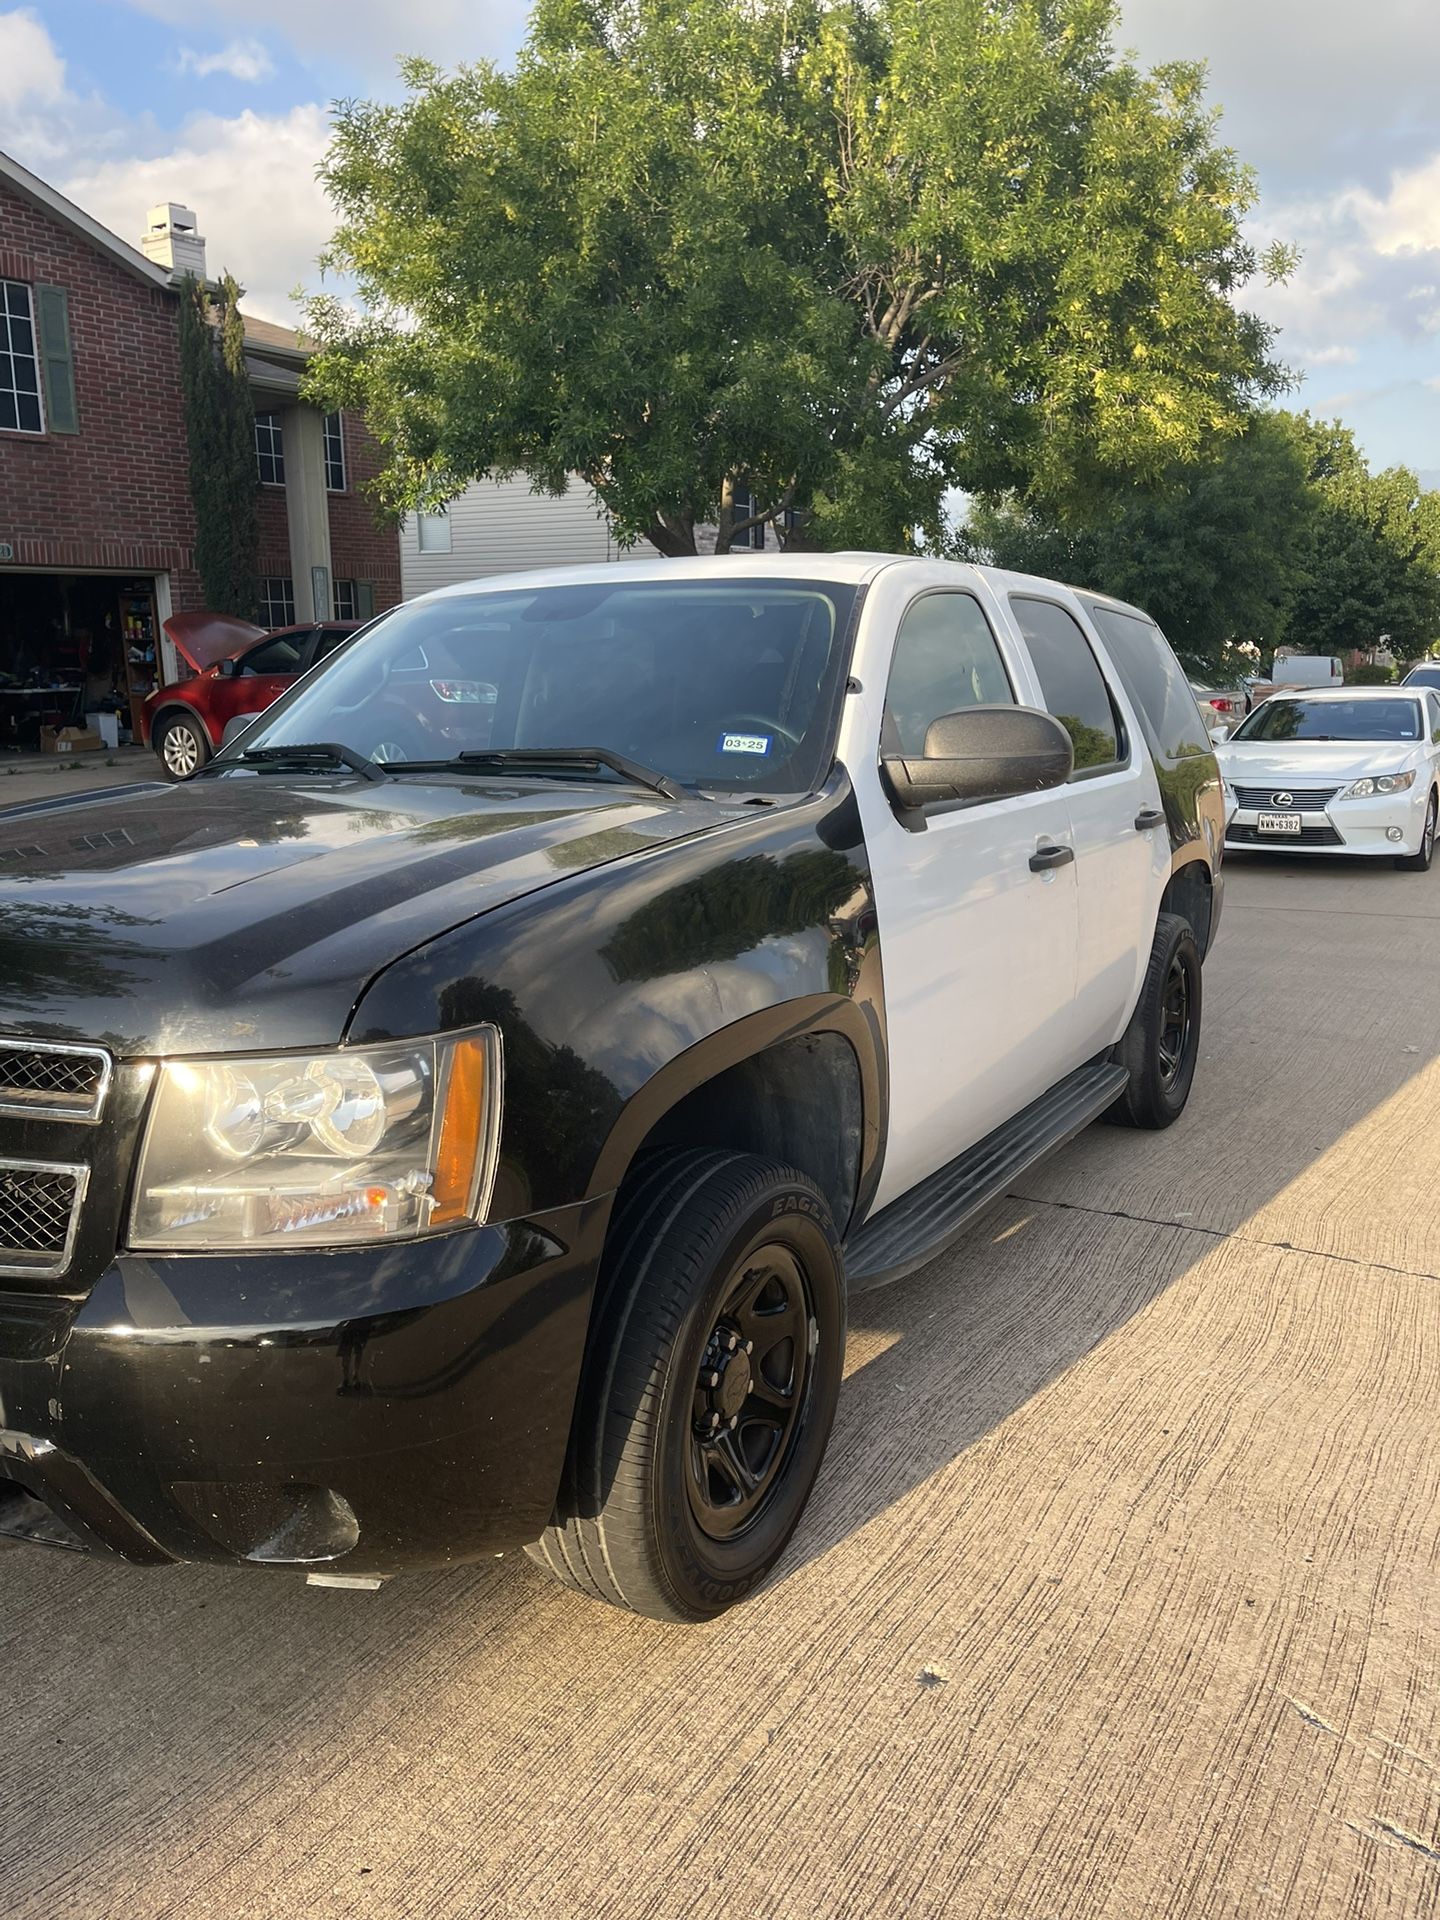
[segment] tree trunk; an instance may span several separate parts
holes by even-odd
[[[646,530],[646,537],[659,553],[667,557],[680,557],[693,556],[697,553],[693,522],[689,517],[665,516],[656,512]]]

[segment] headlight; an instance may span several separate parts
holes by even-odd
[[[1369,797],[1406,790],[1413,785],[1416,777],[1414,769],[1392,775],[1359,778],[1344,788],[1334,797],[1339,799]]]
[[[495,1174],[501,1094],[501,1048],[498,1030],[484,1026],[463,1034],[324,1053],[167,1062],[160,1067],[139,1165],[129,1238],[131,1247],[178,1251],[330,1246],[414,1238],[484,1218]]]

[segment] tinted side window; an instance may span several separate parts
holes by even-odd
[[[313,658],[317,661],[323,658],[350,637],[350,629],[325,628],[320,634]]]
[[[1014,695],[994,637],[979,604],[968,594],[946,591],[923,595],[906,610],[896,641],[886,699],[886,743],[889,750],[922,756],[926,731],[936,718],[977,705],[1014,703]]]
[[[298,672],[301,636],[285,635],[273,637],[251,649],[241,660],[241,671],[245,674],[267,675],[292,674]]]
[[[1153,728],[1157,750],[1169,762],[1210,751],[1207,732],[1184,672],[1160,630],[1152,622],[1108,608],[1094,607],[1090,610],[1128,695]]]
[[[1069,613],[1055,603],[1016,596],[1010,602],[1034,663],[1048,711],[1064,725],[1073,740],[1075,774],[1116,764],[1122,759],[1121,730],[1105,681],[1082,629]]]
[[[1430,722],[1432,741],[1440,741],[1440,697],[1432,692],[1427,695],[1428,718]]]

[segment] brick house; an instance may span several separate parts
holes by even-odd
[[[189,210],[172,204],[152,211],[140,247],[131,247],[6,155],[0,153],[0,742],[14,741],[45,705],[34,690],[44,685],[78,690],[74,708],[104,703],[107,685],[124,717],[153,681],[182,671],[161,629],[170,613],[201,608],[179,360],[179,282],[186,271],[205,276],[204,246]],[[307,349],[296,332],[246,316],[246,356],[255,406],[261,529],[260,602],[268,624],[364,615],[401,597],[399,542],[394,529],[378,527],[362,485],[377,470],[378,450],[357,415],[324,415],[298,398]]]

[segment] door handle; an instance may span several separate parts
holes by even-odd
[[[1052,844],[1040,847],[1030,856],[1029,865],[1031,871],[1038,872],[1050,871],[1072,862],[1074,858],[1074,849],[1067,845]]]
[[[1165,823],[1165,816],[1163,812],[1155,809],[1148,808],[1141,811],[1135,819],[1134,824],[1135,830],[1139,832],[1148,832]]]

